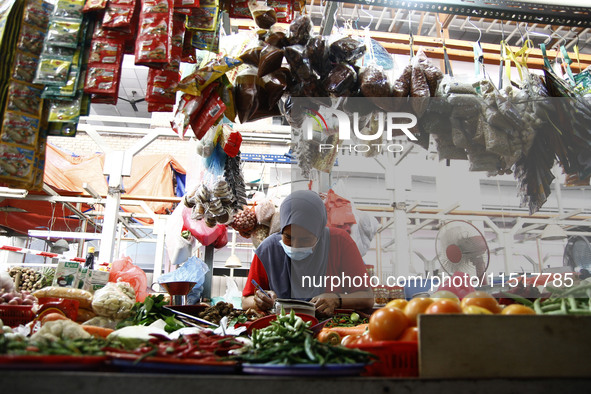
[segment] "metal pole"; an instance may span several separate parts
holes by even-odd
[[[201,297],[202,300],[211,300],[211,293],[213,273],[214,245],[210,245],[205,247],[205,252],[204,261],[209,269],[205,276],[204,286],[203,291]]]

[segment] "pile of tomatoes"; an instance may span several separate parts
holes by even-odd
[[[518,304],[513,304],[503,308],[494,297],[485,292],[477,291],[467,294],[461,301],[454,293],[447,291],[438,291],[428,298],[414,298],[409,301],[402,299],[396,299],[390,302],[384,307],[377,310],[371,315],[367,332],[361,335],[353,335],[343,338],[342,344],[346,346],[374,341],[390,340],[409,341],[418,341],[417,317],[421,314],[500,314],[504,315],[527,314],[535,314],[534,310],[526,306]]]

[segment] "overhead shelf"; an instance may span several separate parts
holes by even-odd
[[[436,13],[459,15],[480,18],[484,18],[543,24],[558,25],[576,27],[591,27],[591,8],[585,7],[561,5],[537,4],[526,2],[498,0],[472,0],[468,1],[460,0],[430,1],[390,0],[337,0],[337,2],[372,6],[377,6]]]

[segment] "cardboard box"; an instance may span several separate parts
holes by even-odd
[[[513,378],[542,377],[548,378],[569,377],[591,377],[588,358],[591,353],[591,342],[588,337],[591,332],[591,316],[483,315],[440,315],[419,315],[419,373],[421,378]]]
[[[57,266],[52,285],[62,287],[69,287],[78,288],[78,279],[81,266],[80,262],[64,261],[59,261]]]

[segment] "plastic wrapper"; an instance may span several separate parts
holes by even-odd
[[[218,93],[214,91],[207,97],[207,100],[200,111],[192,117],[190,125],[196,138],[201,139],[214,124],[222,117],[226,107]]]
[[[431,62],[427,57],[422,49],[417,52],[416,56],[419,60],[419,63],[422,68],[425,75],[426,80],[429,87],[431,97],[434,97],[438,87],[439,82],[443,79],[444,74],[438,67],[434,66]]]
[[[87,12],[104,10],[107,6],[108,0],[87,0],[83,8],[82,12],[86,13]]]
[[[122,285],[121,290],[131,296],[130,290],[135,290],[135,297],[136,301],[143,302],[148,293],[147,292],[147,278],[145,273],[139,266],[135,265],[129,257],[123,257],[123,258],[113,261],[109,277],[109,282],[127,282],[132,288],[128,288]]]
[[[473,84],[472,83],[463,81],[456,78],[445,75],[440,83],[440,87],[439,89],[443,95],[457,94],[476,95],[477,93]]]
[[[107,95],[112,94],[117,94],[118,92],[119,79],[120,77],[118,65],[107,65],[97,64],[89,66],[89,69],[87,73],[85,87],[84,89],[85,93],[91,93]]]
[[[175,104],[176,100],[176,89],[180,77],[178,71],[168,70],[162,70],[150,69],[148,73],[148,82],[146,94],[146,100],[153,103],[156,102],[162,103]]]
[[[277,21],[277,16],[276,12],[274,8],[267,6],[267,1],[249,1],[248,5],[251,12],[253,18],[257,26],[262,29],[270,29]]]
[[[123,54],[123,48],[121,43],[115,40],[101,38],[97,38],[92,40],[91,47],[91,51],[89,61],[91,63],[114,64],[118,64],[121,62]]]
[[[305,47],[301,45],[293,45],[285,48],[285,56],[290,66],[292,73],[296,76],[299,81],[307,82],[315,76],[309,59],[305,57]]]
[[[287,89],[287,79],[283,71],[278,70],[267,75],[262,78],[262,82],[264,83],[264,88],[267,94],[268,100],[268,109],[271,110],[276,107],[279,101]]]
[[[142,8],[151,7],[149,12],[142,12],[140,15],[138,35],[135,44],[135,63],[138,65],[144,65],[154,67],[161,67],[171,62],[172,42],[173,7],[172,0],[165,0],[161,1],[151,0],[142,0]]]
[[[116,5],[111,2],[107,8],[104,15],[103,20],[102,27],[107,30],[112,29],[124,29],[129,28],[131,23],[134,11],[135,4],[129,5]]]
[[[327,38],[322,36],[315,36],[310,39],[306,45],[304,55],[310,62],[314,70],[321,76],[326,76],[331,68],[331,63],[329,57],[329,47]]]
[[[23,83],[14,82],[9,85],[6,110],[20,112],[38,117],[41,109],[41,90]]]
[[[168,273],[161,275],[158,279],[158,283],[180,282],[178,281],[187,282],[195,282],[197,288],[203,285],[205,280],[205,276],[209,269],[204,262],[196,257],[191,257],[177,269]]]
[[[257,43],[245,49],[243,53],[238,58],[245,64],[254,66],[258,67],[260,60],[261,51],[265,48],[265,45],[258,41]]]
[[[238,75],[236,79],[234,93],[236,104],[236,110],[238,118],[241,123],[244,123],[251,119],[261,103],[260,99],[262,88],[259,83],[259,79],[256,74],[256,70],[248,69]]]
[[[7,143],[15,143],[21,145],[35,146],[35,143],[37,139],[37,133],[39,129],[39,119],[28,116],[9,112],[5,112],[2,127],[1,141]]]
[[[400,98],[409,96],[411,91],[411,83],[413,68],[411,64],[408,64],[404,69],[402,73],[396,80],[393,85],[393,96]]]
[[[360,58],[364,55],[366,51],[366,47],[365,43],[351,37],[345,37],[333,42],[330,46],[330,56],[332,61],[337,63],[344,62],[348,63],[353,64]]]
[[[310,38],[313,27],[312,21],[309,15],[300,15],[290,24],[289,31],[289,41],[291,45],[305,45]]]
[[[186,28],[194,30],[206,30],[215,31],[218,21],[218,7],[203,6],[199,6],[201,7],[191,9],[191,13],[187,17]]]
[[[102,288],[96,291],[92,303],[92,308],[97,315],[113,319],[123,319],[129,317],[131,314],[133,306],[135,303],[135,293],[132,287],[125,282],[121,282],[117,283],[109,282]]]
[[[391,96],[391,89],[389,84],[387,75],[381,67],[374,65],[369,65],[363,69],[359,76],[360,82],[360,90],[364,97],[387,97]]]
[[[330,71],[323,84],[325,90],[330,94],[337,97],[349,96],[356,90],[357,78],[357,74],[354,68],[347,64],[338,64]]]
[[[425,99],[430,97],[430,93],[429,86],[422,68],[417,58],[413,58],[412,65],[412,76],[410,90],[410,95],[413,99],[411,101],[411,106],[417,115],[422,115],[426,109],[429,101]]]
[[[115,329],[118,323],[118,321],[102,316],[96,316],[92,318],[83,322],[82,325],[86,325],[106,328]]]
[[[25,24],[21,28],[21,32],[17,43],[17,47],[21,50],[35,55],[39,55],[43,49],[43,42],[45,35],[45,31],[41,30],[29,25]]]
[[[480,152],[476,153],[472,153],[468,152],[469,166],[469,171],[484,171],[488,172],[495,173],[502,167],[500,157],[493,153]]]
[[[242,64],[240,60],[228,57],[218,57],[196,71],[183,78],[179,84],[179,88],[182,92],[197,96],[201,92],[202,92],[211,84],[224,76],[228,71],[232,70]]]
[[[255,206],[255,215],[258,223],[262,225],[269,226],[272,218],[276,211],[274,203],[270,200],[264,200],[260,202]]]
[[[265,225],[259,224],[252,230],[251,235],[251,240],[255,248],[259,248],[258,247],[269,235],[269,227]]]
[[[485,142],[485,146],[487,151],[493,153],[503,156],[507,156],[511,154],[511,150],[510,143],[508,136],[506,133],[490,125],[485,121],[483,127]]]
[[[81,26],[81,21],[62,18],[53,18],[48,25],[48,30],[46,38],[47,42],[51,42],[51,45],[64,47],[75,48],[78,46],[78,39]]]
[[[271,31],[265,38],[265,43],[281,49],[285,48],[284,47],[289,45],[289,41],[286,33],[282,31]]]
[[[17,52],[13,64],[13,73],[12,75],[13,79],[22,81],[32,83],[35,77],[36,72],[38,63],[38,58],[32,55],[22,52]]]
[[[69,71],[72,64],[72,61],[66,58],[60,56],[42,55],[40,59],[34,81],[36,84],[55,85],[65,85],[68,78]]]
[[[460,118],[465,118],[470,117],[475,115],[473,114],[480,112],[482,101],[478,96],[467,94],[450,94],[448,98],[449,103],[453,106],[452,113],[451,117]]]
[[[284,51],[276,47],[270,45],[266,45],[260,53],[260,60],[258,66],[258,76],[262,77],[280,68],[283,60]]]
[[[93,296],[90,292],[84,290],[71,288],[52,286],[54,287],[46,287],[36,291],[32,295],[38,298],[48,297],[46,298],[64,298],[76,300],[79,302],[79,308],[91,308]]]

